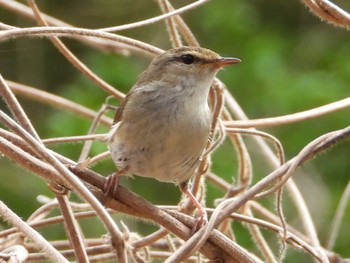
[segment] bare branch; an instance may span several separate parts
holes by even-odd
[[[12,92],[3,78],[1,74],[0,75],[0,93],[3,98],[5,101],[8,107],[16,119],[22,126],[22,127],[34,137],[38,140],[39,140],[39,136],[38,136],[29,119],[25,113],[23,109]]]
[[[330,232],[326,246],[327,249],[332,250],[335,244],[336,238],[339,232],[339,229],[346,210],[346,206],[348,205],[350,197],[350,181],[349,181],[341,197],[333,220],[331,225]]]
[[[58,203],[61,211],[64,218],[64,223],[67,235],[71,245],[74,249],[75,257],[76,255],[77,262],[81,263],[85,263],[89,262],[88,256],[84,245],[83,238],[80,232],[79,227],[76,220],[75,220],[73,212],[66,195],[67,193],[66,189],[57,189],[62,187],[56,185],[54,186],[51,185],[51,189],[55,192]]]
[[[301,164],[317,153],[330,147],[340,141],[350,137],[350,127],[330,133],[322,137],[322,143],[319,142],[320,138],[316,139],[315,142],[316,146],[311,142],[311,149],[306,147],[301,153],[301,157],[298,156],[289,161],[254,185],[238,198],[233,200],[228,199],[220,204],[215,210],[208,224],[191,237],[171,258],[171,260],[184,260],[194,252],[194,248],[199,247],[206,241],[214,227],[216,225],[220,223],[230,214],[250,200],[265,187],[273,181],[283,176],[293,167]],[[314,245],[319,246],[317,237],[311,236],[312,241]],[[324,257],[323,251],[319,251],[320,260]],[[304,151],[308,151],[308,154],[304,155]],[[326,137],[324,141],[324,137]]]
[[[336,26],[339,26],[344,27],[348,29],[350,28],[350,14],[331,2],[327,0],[303,0],[302,2],[317,16],[323,20]]]
[[[0,121],[22,136],[22,137],[30,146],[34,148],[37,153],[45,160],[53,166],[61,176],[69,182],[74,188],[97,212],[102,221],[111,234],[117,253],[120,262],[125,262],[126,258],[125,246],[122,233],[119,230],[113,220],[110,216],[105,210],[100,203],[91,193],[84,185],[81,181],[76,178],[71,172],[48,151],[46,149],[42,144],[38,142],[24,130],[20,127],[13,121],[9,118],[0,110]]]
[[[93,30],[80,28],[58,27],[28,27],[2,31],[0,33],[0,42],[6,41],[12,38],[27,37],[41,37],[45,36],[50,37],[54,36],[71,37],[77,36],[94,37],[116,41],[124,44],[128,46],[132,50],[136,49],[141,53],[145,55],[149,55],[153,56],[164,52],[160,49],[143,42],[137,40],[122,36],[101,31],[97,30]]]
[[[249,128],[256,127],[254,128],[265,127],[278,126],[306,120],[311,119],[325,115],[336,111],[345,109],[350,108],[350,98],[346,98],[323,106],[306,111],[301,112],[277,117],[259,119],[251,120],[236,120],[233,122],[224,122],[225,126],[229,128]]]
[[[39,249],[45,252],[47,257],[55,262],[70,262],[64,258],[53,246],[38,233],[33,229],[29,226],[19,217],[12,211],[1,201],[0,202],[0,213],[3,219],[15,226],[28,236],[29,238],[35,242]]]
[[[67,110],[78,115],[78,116],[82,116],[91,119],[95,118],[97,113],[94,111],[79,104],[73,102],[69,100],[53,94],[44,91],[11,81],[7,81],[10,87],[14,93],[32,99],[41,103],[50,105],[55,107],[61,109]],[[108,127],[112,126],[112,119],[105,116],[102,116],[99,120],[102,124]]]

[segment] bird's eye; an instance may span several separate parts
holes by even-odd
[[[184,64],[192,64],[194,62],[194,58],[193,56],[189,54],[184,54],[186,55],[183,55],[182,54],[181,59]]]

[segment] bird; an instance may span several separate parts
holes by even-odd
[[[133,175],[154,178],[160,181],[173,183],[178,186],[183,193],[187,195],[198,210],[197,215],[198,225],[204,225],[207,221],[207,215],[205,210],[189,189],[188,183],[198,167],[210,136],[212,113],[208,104],[208,97],[210,88],[219,70],[226,66],[239,63],[241,59],[230,57],[223,57],[207,48],[184,46],[168,50],[154,58],[148,67],[139,77],[122,102],[117,110],[112,127],[107,138],[107,143],[113,161],[117,168],[117,172],[108,177],[105,187],[105,194],[110,197],[115,195],[119,181],[119,177],[123,175]]]

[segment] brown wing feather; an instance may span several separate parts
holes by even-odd
[[[130,96],[131,92],[129,92],[123,100],[119,106],[114,117],[113,124],[114,125],[119,122],[122,118],[123,113],[125,106],[127,103],[128,99]]]
[[[113,124],[114,126],[117,122],[121,121],[124,109],[129,99],[137,88],[141,87],[150,80],[147,79],[147,73],[148,69],[146,70],[140,74],[137,81],[132,87],[129,91],[124,99],[121,103],[117,110],[116,114],[114,118]]]

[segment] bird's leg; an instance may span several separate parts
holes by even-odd
[[[119,179],[124,173],[124,171],[120,170],[110,175],[106,178],[106,182],[105,182],[103,190],[104,194],[104,198],[103,203],[105,203],[107,197],[108,198],[114,198],[115,195],[117,191],[119,183]]]
[[[188,186],[188,182],[184,182],[179,185],[180,190],[185,194],[186,194],[191,201],[198,210],[197,218],[196,223],[193,229],[194,233],[195,232],[206,224],[207,224],[208,220],[207,213],[205,209],[199,202],[189,189]]]

